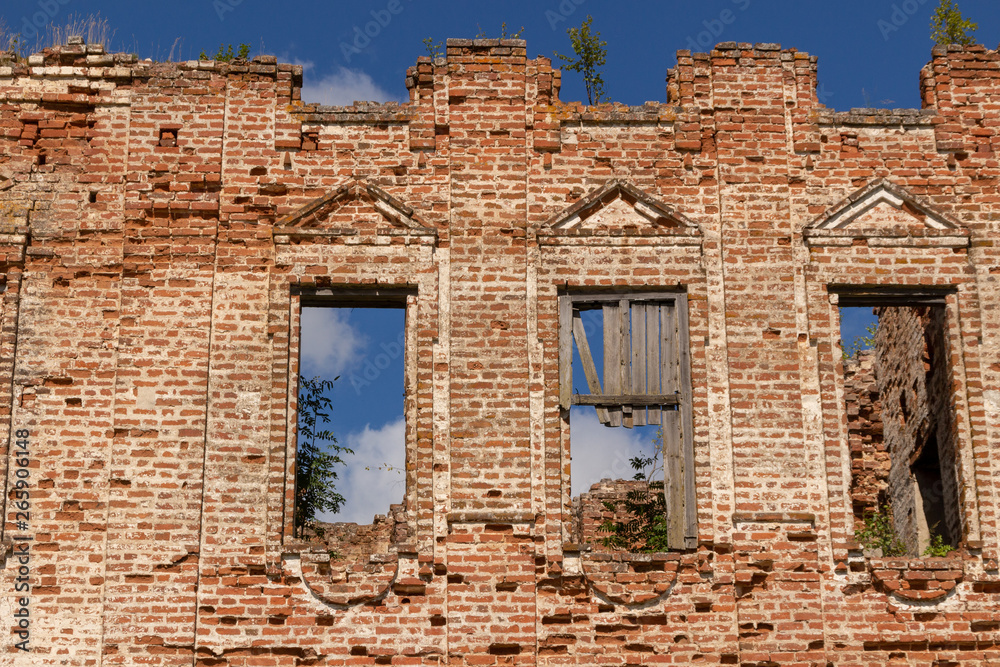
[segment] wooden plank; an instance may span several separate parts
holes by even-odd
[[[642,395],[620,394],[610,395],[612,394],[590,395],[574,394],[571,401],[575,405],[600,405],[609,406],[618,405],[647,406],[653,405],[662,406],[671,406],[680,404],[679,394],[650,394]]]
[[[590,394],[599,396],[603,393],[585,330],[580,311],[575,309],[572,313],[572,334],[575,340],[587,382]],[[608,409],[598,406],[597,411],[598,420],[603,424],[607,425],[609,421]]]
[[[638,395],[647,395],[646,360],[646,303],[632,303],[630,307],[631,315],[631,365],[630,369],[632,393]],[[633,425],[638,426],[646,426],[646,411],[644,407],[634,406],[632,411],[633,415]]]
[[[572,332],[571,328],[572,322],[572,302],[569,296],[559,296],[558,302],[559,314],[559,386],[560,406],[564,409],[569,409],[571,405],[572,391]]]
[[[632,302],[657,302],[663,300],[671,301],[683,292],[676,291],[664,291],[660,292],[644,292],[638,293],[632,292],[625,294],[604,293],[571,295],[574,302],[590,304],[596,304],[608,302],[616,303],[622,300],[623,298]]]
[[[680,377],[680,404],[683,456],[683,468],[685,496],[685,547],[696,548],[698,537],[694,458],[693,425],[693,395],[691,378],[689,326],[686,295],[677,297],[676,308],[678,336],[678,370]]]
[[[619,385],[622,389],[622,393],[626,393],[631,385],[630,365],[630,320],[629,299],[622,297],[619,302],[619,318],[620,330],[618,340],[620,346],[619,361]],[[631,407],[627,410],[623,410],[623,425],[627,428],[633,428],[633,417]]]
[[[618,304],[614,303],[602,303],[603,327],[604,369],[605,393],[611,395],[621,394],[624,389],[620,381],[621,374],[620,361],[620,335],[621,327]],[[609,426],[622,426],[622,411],[620,406],[616,406],[609,409]]]
[[[673,393],[679,390],[677,379],[677,351],[675,307],[673,304],[663,303],[660,309],[661,365],[660,376],[661,386],[660,391],[664,393]]]
[[[664,491],[667,513],[667,529],[668,545],[670,549],[684,549],[685,517],[685,497],[683,480],[682,437],[680,430],[680,410],[663,410],[662,415],[664,478]]]
[[[828,291],[838,295],[838,304],[842,307],[914,306],[946,305],[948,294],[952,291],[947,288],[907,287],[882,287],[831,286]]]
[[[645,336],[646,342],[646,393],[654,395],[661,393],[660,376],[660,360],[659,313],[661,307],[659,303],[646,304],[646,332]],[[647,423],[651,425],[661,424],[660,409],[657,405],[647,408]]]

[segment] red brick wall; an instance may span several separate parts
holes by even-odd
[[[945,354],[946,323],[944,309],[923,307],[880,308],[879,329],[875,338],[875,369],[881,399],[885,444],[891,463],[886,482],[886,498],[893,507],[896,530],[912,553],[918,553],[918,506],[923,504],[916,493],[911,466],[924,449],[936,448],[940,461],[940,482],[924,492],[930,495],[926,500],[942,507],[939,534],[962,535],[961,515],[958,511],[959,485],[955,473],[957,466],[952,407],[949,392],[949,362]]]
[[[995,454],[1000,414],[996,160],[1000,54],[981,48],[937,48],[920,78],[925,109],[832,112],[816,100],[817,59],[776,45],[723,43],[709,55],[680,51],[662,104],[590,107],[558,100],[560,75],[546,58],[527,59],[524,41],[451,40],[445,60],[420,59],[407,73],[409,103],[330,108],[301,104],[301,69],[263,57],[248,63],[149,63],[78,44],[0,65],[0,259],[6,283],[0,314],[0,392],[7,476],[5,539],[30,538],[30,654],[7,631],[1,664],[293,665],[298,664],[740,664],[747,665],[994,664],[999,623]],[[573,544],[569,415],[559,407],[559,294],[634,289],[683,291],[688,300],[698,547],[684,553],[637,555],[581,551]],[[406,292],[406,491],[399,538],[385,552],[331,564],[327,550],[290,539],[300,299],[334,297],[346,288]],[[952,419],[963,549],[947,561],[866,559],[853,539],[858,487],[839,340],[838,299],[845,289],[936,288],[946,295],[941,388]],[[687,222],[659,225],[640,206],[617,200],[614,226],[595,215],[568,227],[550,224],[574,204],[617,178]],[[9,430],[30,431],[30,521],[17,525],[15,440]],[[15,626],[17,560],[7,556],[0,624]]]
[[[856,528],[862,528],[866,514],[877,512],[887,501],[885,494],[887,487],[891,462],[885,442],[881,400],[874,367],[874,354],[870,349],[861,351],[858,355],[844,360],[844,390],[845,410],[847,415],[851,466],[851,498]]]

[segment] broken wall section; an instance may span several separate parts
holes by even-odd
[[[888,501],[885,496],[891,464],[883,435],[882,406],[875,371],[875,354],[873,349],[860,350],[858,356],[844,359],[844,392],[848,422],[848,442],[850,454],[852,484],[850,494],[856,529],[862,527],[865,516],[875,512]]]
[[[910,555],[921,555],[936,534],[944,544],[957,546],[963,538],[953,414],[950,396],[950,371],[946,342],[946,311],[940,306],[889,306],[876,309],[879,319],[874,348],[845,361],[845,394],[852,472],[851,499],[857,528],[863,525],[865,517],[887,505],[891,508],[895,531]]]
[[[882,399],[885,439],[891,462],[887,493],[893,509],[896,530],[912,555],[924,551],[932,534],[939,534],[945,542],[956,546],[962,535],[950,386],[950,366],[947,355],[945,308],[925,306],[921,307],[888,307],[879,309],[879,326],[875,339],[875,367]]]
[[[373,554],[395,553],[399,545],[408,543],[409,534],[405,504],[392,504],[386,514],[375,515],[371,524],[362,524],[347,522],[317,522],[323,534],[309,541],[322,542],[329,551],[336,555],[337,559],[346,562],[363,561]]]
[[[572,499],[572,526],[571,541],[583,545],[588,545],[599,551],[615,551],[613,547],[605,546],[603,541],[612,534],[600,530],[606,520],[623,521],[632,518],[625,508],[624,504],[629,492],[647,492],[662,494],[662,489],[649,490],[647,482],[642,480],[606,479],[592,485],[589,491],[580,494]],[[615,511],[608,509],[606,502],[613,504]]]

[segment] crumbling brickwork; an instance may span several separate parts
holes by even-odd
[[[892,507],[897,532],[912,553],[919,553],[926,544],[929,531],[946,536],[945,542],[958,542],[951,537],[963,534],[959,506],[959,484],[952,414],[948,365],[942,356],[945,350],[946,323],[944,308],[889,307],[880,309],[879,329],[875,338],[874,360],[879,394],[881,398],[885,446],[891,460],[886,489],[887,499]],[[931,466],[920,466],[921,461],[929,461]]]
[[[369,555],[387,553],[395,549],[397,545],[408,543],[407,526],[404,506],[394,504],[389,507],[389,511],[383,515],[375,515],[371,524],[361,524],[345,522],[317,522],[317,529],[308,531],[307,540],[322,543],[334,559],[346,562],[364,559]]]
[[[662,103],[590,107],[559,101],[560,72],[517,40],[450,40],[442,59],[421,58],[407,73],[408,103],[330,108],[301,103],[302,69],[263,56],[251,62],[150,63],[78,42],[0,66],[0,364],[5,510],[1,664],[22,665],[556,665],[993,665],[1000,661],[996,446],[1000,432],[1000,322],[998,276],[1000,53],[979,47],[937,47],[920,76],[923,109],[833,111],[818,104],[816,58],[777,45],[724,43],[707,55],[680,51]],[[687,305],[679,328],[690,363],[689,427],[696,535],[692,548],[664,554],[609,553],[574,543],[569,414],[560,401],[560,295],[668,292]],[[405,401],[406,493],[387,552],[331,561],[327,548],[291,538],[300,304],[394,299],[406,307]],[[839,337],[839,303],[911,291],[935,298],[944,320],[936,394],[947,408],[958,483],[955,505],[959,550],[946,559],[868,559],[853,538],[857,497]]]
[[[606,521],[626,521],[633,518],[626,510],[625,501],[630,492],[648,492],[649,486],[645,481],[604,479],[594,485],[586,492],[572,498],[573,530],[570,536],[571,541],[591,547],[601,547],[605,539],[609,537],[609,532],[601,530]],[[614,508],[614,512],[604,503],[610,503]]]
[[[874,354],[869,348],[855,356],[844,360],[844,386],[845,410],[848,421],[848,434],[851,457],[851,497],[856,527],[861,528],[865,516],[877,512],[886,501],[885,495],[891,463],[885,443],[882,419],[882,408],[874,366]]]

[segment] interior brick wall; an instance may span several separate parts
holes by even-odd
[[[890,456],[886,446],[882,418],[882,406],[874,366],[874,352],[868,348],[853,357],[844,360],[844,390],[845,410],[847,415],[851,466],[851,499],[856,528],[862,528],[865,516],[880,511],[882,505],[887,503],[886,492],[891,464]]]

